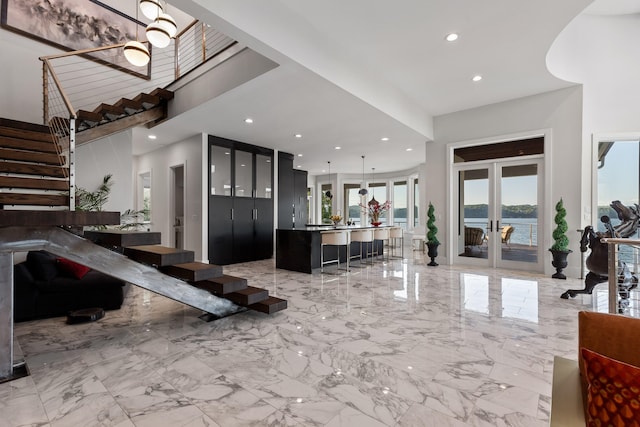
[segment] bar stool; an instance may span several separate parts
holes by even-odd
[[[351,232],[351,242],[360,242],[360,252],[359,256],[361,265],[363,260],[363,254],[365,255],[365,259],[368,255],[368,244],[373,242],[373,231],[370,229],[352,229]],[[350,258],[356,258],[359,255],[355,255]]]
[[[390,227],[379,227],[374,229],[374,237],[373,251],[377,257],[380,255],[376,247],[375,242],[378,241],[382,241],[383,259],[384,257],[384,247],[385,241],[389,242],[390,236]]]
[[[400,227],[391,227],[389,231],[390,231],[390,248],[391,246],[394,250],[394,254],[395,253],[396,243],[398,239],[400,240],[401,250],[401,257],[399,258],[404,258],[403,253],[404,248],[404,244],[403,229]]]
[[[332,230],[330,231],[321,231],[321,272],[323,272],[324,265],[328,263],[337,262],[337,268],[340,269],[340,246],[346,246],[346,270],[349,271],[350,248],[349,250],[350,242],[350,234],[348,230]],[[337,246],[338,254],[335,260],[324,261],[324,246]]]

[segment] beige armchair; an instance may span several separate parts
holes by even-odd
[[[507,225],[509,226],[504,226],[502,229],[501,235],[501,239],[502,243],[505,243],[510,249],[510,239],[513,232],[515,230],[513,226]]]
[[[481,228],[473,227],[466,227],[465,225],[464,229],[465,247],[480,246],[483,244],[484,238],[484,232]]]

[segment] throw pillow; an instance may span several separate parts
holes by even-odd
[[[60,271],[64,274],[73,277],[77,279],[82,279],[90,270],[90,268],[67,259],[63,258],[58,258],[57,260]]]
[[[607,357],[582,347],[581,352],[588,384],[587,399],[587,426],[613,426],[640,427],[640,368]]]
[[[26,260],[27,265],[34,278],[40,281],[49,282],[58,275],[58,270],[56,260],[56,256],[43,250],[38,251],[32,251],[28,252]]]

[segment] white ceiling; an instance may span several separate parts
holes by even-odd
[[[367,174],[374,167],[379,172],[411,169],[425,161],[425,142],[433,139],[432,123],[435,116],[561,88],[573,84],[556,78],[546,70],[546,55],[556,37],[593,0],[484,0],[405,0],[398,2],[379,0],[271,0],[265,3],[246,0],[173,0],[173,5],[208,23],[280,64],[277,68],[189,112],[149,130],[135,129],[135,152],[140,153],[203,132],[297,154],[296,165],[313,175],[322,173],[331,160],[331,172],[360,173],[364,154]],[[639,12],[639,0],[597,0],[587,11],[595,14]],[[460,38],[451,44],[443,39],[450,32],[459,32]],[[158,134],[158,139],[152,143],[145,140],[148,133]],[[470,79],[478,73],[484,78],[476,83]],[[243,122],[248,115],[255,120],[250,126]]]

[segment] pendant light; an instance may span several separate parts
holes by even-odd
[[[164,48],[169,45],[171,40],[171,36],[169,32],[165,27],[160,21],[160,17],[163,10],[162,7],[156,9],[157,15],[153,19],[155,20],[149,24],[146,28],[146,36],[150,43],[155,47],[160,48]]]
[[[362,196],[366,196],[368,193],[368,191],[365,187],[364,189],[365,184],[364,171],[364,160],[365,156],[363,154],[362,157],[362,185],[363,187],[359,190],[358,194]]]
[[[176,21],[167,13],[162,13],[157,17],[157,22],[168,32],[170,37],[173,38],[176,36],[178,30]]]
[[[123,49],[124,55],[128,62],[135,66],[144,66],[148,64],[150,60],[150,54],[146,46],[138,41],[138,25],[136,25],[136,40],[127,42]],[[136,8],[136,22],[138,19],[138,8]]]
[[[325,192],[325,196],[330,199],[334,198],[333,197],[333,196],[330,189]],[[330,166],[331,162],[329,160],[328,162],[329,178],[329,183],[331,187],[331,171]]]
[[[379,203],[375,198],[375,185],[373,185],[373,191],[372,189],[373,195],[372,193],[372,198],[368,203],[369,206],[375,205],[379,205]],[[372,184],[374,184],[375,178],[375,168],[372,168]]]
[[[160,1],[161,0],[140,0],[139,7],[144,16],[151,20],[155,20],[160,14],[164,12],[164,9]]]

